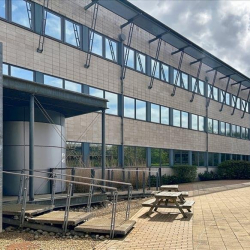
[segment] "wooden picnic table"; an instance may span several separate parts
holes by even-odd
[[[179,191],[179,186],[177,185],[163,185],[160,187],[160,191],[176,192],[179,192],[180,190]],[[182,196],[185,197],[187,197],[188,196],[188,192],[186,191],[181,191],[182,192]]]
[[[183,209],[187,209],[189,213],[190,211],[191,213],[191,209],[194,203],[194,201],[189,201],[191,200],[186,201],[182,194],[182,192],[168,192],[164,191],[155,194],[155,200],[150,200],[143,203],[142,206],[149,207],[150,207],[149,214],[153,212],[153,210],[157,212],[158,208],[173,208],[180,209],[178,210],[182,213],[183,217],[187,218],[187,216],[183,210]]]

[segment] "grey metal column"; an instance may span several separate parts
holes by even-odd
[[[102,179],[105,179],[105,175],[106,159],[106,152],[105,137],[105,110],[102,110]]]
[[[33,175],[34,165],[34,95],[31,95],[30,98],[30,112],[29,131],[29,174],[32,175]],[[34,180],[31,176],[29,179],[29,200],[32,201],[34,200]]]
[[[2,163],[3,157],[3,119],[3,97],[2,99],[3,93],[3,83],[2,68],[3,64],[2,63],[2,43],[0,43],[0,150],[0,174],[1,172],[0,177],[0,232],[2,232],[2,196],[3,178],[2,171],[3,165],[3,161]]]

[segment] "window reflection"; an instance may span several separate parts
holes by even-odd
[[[198,116],[193,114],[192,115],[192,129],[194,130],[198,130]]]
[[[59,78],[54,77],[46,75],[44,75],[44,84],[55,87],[62,88],[63,82],[63,80]]]
[[[124,46],[124,61],[125,59],[126,60],[126,54],[128,55],[127,59],[127,64],[126,61],[125,61],[125,64],[127,67],[133,68],[135,67],[134,56],[135,55],[134,52],[135,54],[134,50],[130,49],[129,48]]]
[[[230,94],[228,93],[226,93],[226,104],[229,105],[230,105]]]
[[[70,90],[76,92],[80,92],[81,94],[81,84],[76,83],[65,80],[65,89]]]
[[[207,123],[208,127],[208,131],[209,133],[213,133],[213,120],[209,118],[208,119],[208,125]]]
[[[118,111],[118,95],[113,93],[107,92],[105,92],[105,100],[106,98],[109,102],[107,104],[108,109],[106,111],[107,114],[110,114],[117,115]]]
[[[146,58],[143,54],[136,52],[136,70],[141,72],[144,73],[146,72]]]
[[[8,65],[7,64],[3,64],[3,73],[4,75],[8,75]]]
[[[180,111],[178,110],[174,110],[173,108],[173,126],[181,127],[180,126]]]
[[[165,65],[166,64],[161,64],[161,80],[168,82],[169,82],[169,66]]]
[[[61,40],[61,18],[58,16],[51,13],[52,12],[47,11],[47,17],[45,30],[45,34],[54,38]]]
[[[200,116],[199,117],[199,131],[204,131],[205,130],[204,125],[204,117]]]
[[[169,108],[161,106],[161,123],[164,124],[169,125]]]
[[[225,135],[225,122],[221,122],[220,125],[221,125],[220,129],[221,135]]]
[[[237,100],[237,106],[236,104],[237,109],[240,109],[241,107],[241,99],[239,97]]]
[[[108,60],[109,59],[113,61],[117,61],[117,43],[107,38],[105,38],[105,56]]]
[[[182,112],[182,128],[188,128],[188,113],[186,112]]]
[[[130,118],[135,118],[135,99],[127,97],[124,97],[124,116]]]
[[[28,28],[31,28],[31,26],[30,22],[29,17],[31,18],[31,13],[28,12],[27,7],[28,5],[29,9],[31,8],[31,3],[27,1],[27,2],[23,0],[12,0],[12,21]],[[2,0],[0,3],[2,4]],[[26,5],[27,3],[27,6]]]
[[[204,95],[204,82],[200,81],[199,82],[199,93],[202,95]]]
[[[231,136],[230,125],[229,123],[226,123],[226,136]]]
[[[103,98],[104,98],[104,91],[102,90],[90,87],[89,90],[89,94],[96,97]]]
[[[160,121],[160,106],[155,104],[151,104],[151,121],[154,122],[159,123]]]
[[[217,120],[213,120],[213,132],[214,134],[218,134],[218,121]]]
[[[0,0],[0,16],[1,18],[5,18],[5,0]]]
[[[95,54],[99,55],[100,56],[104,55],[103,54],[102,46],[103,46],[102,38],[103,38],[102,36],[94,32],[93,36],[93,40],[92,49],[91,51]]]
[[[136,119],[142,120],[146,120],[146,102],[138,100],[136,100]]]
[[[213,86],[213,90],[214,100],[218,101],[218,88],[214,87]]]
[[[178,80],[176,84],[176,82],[177,72],[179,72],[175,69],[174,68],[174,72],[173,77],[174,75],[173,82],[174,86],[175,84],[178,86],[182,85],[180,84],[181,80],[180,82],[181,74],[179,74]]]
[[[25,80],[32,81],[34,80],[33,71],[28,70],[13,66],[11,66],[11,76],[23,79]]]
[[[77,38],[81,39],[80,38],[80,26],[70,21],[66,20],[65,23],[65,37],[66,43],[68,43],[75,46],[80,47],[80,42]]]
[[[188,75],[183,73],[181,74],[182,78],[183,84],[184,89],[188,89]]]
[[[236,129],[236,125],[231,125],[232,135],[232,137],[237,137]]]
[[[159,67],[159,62],[152,59],[151,60],[151,74],[152,76],[154,72],[154,77],[157,78],[161,77],[160,76]]]
[[[198,93],[198,83],[196,83],[196,79],[192,77],[192,91],[196,93]]]

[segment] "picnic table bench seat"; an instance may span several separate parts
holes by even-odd
[[[183,204],[179,204],[180,207],[184,209],[191,209],[195,202],[196,201],[190,200],[186,200]],[[162,202],[157,206],[160,208],[178,208],[175,204],[170,202],[166,205],[165,206],[164,202]],[[154,201],[155,203],[155,199],[150,199],[150,200],[143,202],[142,205],[144,207],[153,207],[155,206]]]
[[[188,197],[189,195],[188,191],[179,191],[181,192],[183,197]],[[152,194],[156,194],[162,191],[153,191]]]

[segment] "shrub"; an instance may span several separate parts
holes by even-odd
[[[197,166],[183,165],[177,165],[173,167],[174,174],[177,178],[178,183],[182,183],[191,182],[195,181],[197,174]]]
[[[208,172],[210,171],[206,171],[203,173],[198,174],[199,179],[202,181],[214,180],[218,180],[219,178],[218,174],[212,171]]]
[[[218,174],[219,178],[224,179],[250,179],[250,162],[246,161],[242,161],[228,160],[230,161],[225,161],[221,163],[218,167]]]

